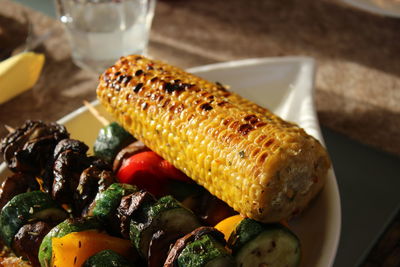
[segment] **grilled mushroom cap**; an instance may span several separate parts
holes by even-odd
[[[146,191],[141,190],[132,194],[125,196],[121,199],[120,205],[117,209],[117,216],[120,230],[121,234],[124,238],[129,239],[130,222],[133,217],[137,221],[143,221],[146,219],[141,208],[143,204],[150,203],[155,203],[156,200],[153,195],[152,195]]]
[[[65,204],[72,204],[72,196],[76,189],[79,183],[80,176],[83,171],[90,166],[90,162],[85,154],[81,154],[77,152],[70,150],[66,150],[59,154],[57,158],[54,163],[53,173],[54,177],[53,185],[52,190],[52,197],[59,202]]]
[[[37,175],[41,173],[46,166],[49,158],[53,153],[53,151],[57,143],[61,140],[69,137],[69,134],[64,126],[54,123],[49,123],[47,124],[41,121],[34,121],[28,120],[22,126],[6,136],[0,143],[0,153],[3,153],[4,159],[11,170],[15,172],[29,172]]]
[[[54,149],[53,155],[53,159],[56,160],[61,153],[65,151],[69,150],[85,155],[89,148],[87,145],[82,142],[78,140],[72,139],[65,139],[58,142],[58,143]]]
[[[42,221],[38,221],[36,222],[27,224],[20,228],[20,229],[17,233],[14,238],[13,245],[13,250],[17,255],[29,260],[33,266],[40,266],[38,259],[38,254],[40,245],[44,237],[52,228],[55,225],[53,224]]]
[[[135,141],[126,147],[119,151],[119,152],[115,158],[113,164],[113,170],[116,171],[121,167],[123,160],[141,152],[148,151],[150,151],[150,149],[144,145],[141,141]]]
[[[97,166],[90,166],[83,171],[80,176],[78,185],[74,193],[74,205],[75,209],[82,212],[82,216],[87,216],[89,206],[93,201],[98,193],[103,191],[107,189],[111,184],[115,182],[115,178],[112,172],[108,170],[104,170]]]
[[[7,177],[3,182],[0,188],[0,211],[3,207],[3,206],[15,196],[19,194],[24,193],[30,190],[39,190],[39,185],[34,176],[26,173],[16,173],[11,176]]]

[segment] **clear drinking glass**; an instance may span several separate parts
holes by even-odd
[[[148,42],[152,19],[154,14],[155,0],[55,0],[58,14],[60,21],[64,24],[70,43],[74,62],[80,67],[100,73],[113,64],[119,57],[131,54],[145,54]]]

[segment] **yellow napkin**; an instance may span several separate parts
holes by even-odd
[[[1,62],[0,63],[0,104],[5,102],[23,92],[33,87],[33,86],[37,81],[40,75],[44,62],[45,58],[43,54],[39,54],[31,52],[23,52],[25,53],[18,54]]]

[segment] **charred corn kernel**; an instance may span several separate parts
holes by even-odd
[[[320,143],[297,126],[281,119],[267,110],[229,91],[222,84],[209,82],[175,67],[139,56],[128,56],[121,59],[102,74],[97,91],[99,100],[127,130],[153,150],[182,170],[190,177],[243,215],[264,222],[278,221],[286,219],[303,210],[310,201],[322,188],[330,163],[327,153]]]

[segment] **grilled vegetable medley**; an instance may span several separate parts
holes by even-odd
[[[287,228],[279,223],[265,224],[239,215],[223,202],[198,185],[167,161],[125,132],[121,134],[120,126],[114,123],[110,126],[113,130],[101,129],[95,148],[95,156],[87,155],[88,146],[78,140],[70,139],[67,130],[61,125],[36,121],[29,121],[1,140],[0,151],[13,174],[4,180],[0,194],[0,240],[11,253],[1,258],[13,259],[20,264],[24,261],[32,266],[85,266],[170,266],[186,267],[217,266],[299,266],[301,254],[299,239]]]

